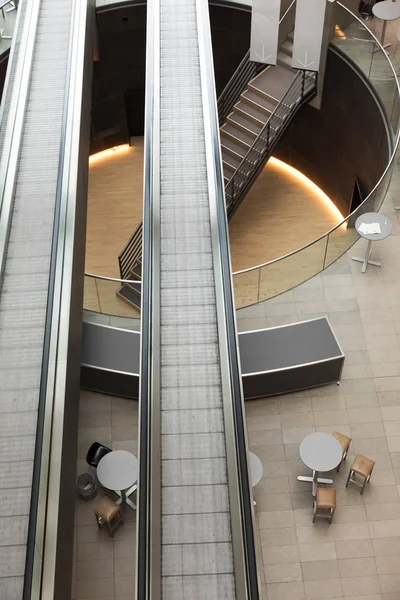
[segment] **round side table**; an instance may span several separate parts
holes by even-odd
[[[367,250],[364,258],[356,257],[352,257],[352,260],[363,263],[361,270],[362,274],[366,271],[368,264],[380,267],[382,263],[370,260],[372,242],[382,240],[389,236],[392,229],[392,225],[388,218],[378,213],[370,212],[359,216],[356,221],[355,228],[361,237],[368,240]],[[364,224],[371,224],[374,223],[378,223],[381,231],[380,233],[368,234],[364,233],[360,228]]]
[[[385,48],[390,47],[391,43],[384,45],[385,35],[388,21],[392,21],[398,19],[400,16],[400,5],[395,2],[391,0],[385,0],[377,3],[372,7],[372,11],[375,16],[383,21],[381,37],[380,41],[382,46]]]
[[[330,471],[336,468],[340,463],[342,459],[342,448],[339,442],[330,434],[319,432],[309,434],[301,443],[299,451],[303,463],[313,471],[313,476],[298,476],[297,478],[299,481],[312,483],[312,495],[315,497],[318,483],[329,484],[333,483],[332,479],[319,478],[317,474]]]
[[[138,462],[136,457],[128,451],[120,450],[116,450],[105,455],[100,461],[97,467],[97,478],[104,487],[117,493],[119,497],[116,504],[127,503],[131,508],[136,509],[136,505],[128,498],[137,488]]]

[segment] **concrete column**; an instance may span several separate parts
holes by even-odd
[[[330,43],[334,36],[335,24],[335,16],[336,0],[326,0],[325,20],[322,41],[320,64],[318,75],[317,94],[310,103],[310,105],[320,110],[321,105],[325,74],[328,49]]]

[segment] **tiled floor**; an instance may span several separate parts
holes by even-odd
[[[87,502],[77,497],[76,508],[74,570],[72,599],[123,600],[134,600],[136,541],[136,513],[130,507],[122,506],[124,524],[116,532],[113,541],[106,531],[98,529],[93,513],[93,507],[106,492],[110,498],[115,498],[112,492],[100,490],[95,500]],[[86,453],[92,442],[99,441],[115,450],[128,450],[137,456],[138,420],[137,402],[89,392],[81,390],[77,474],[84,472],[88,469],[85,459]]]

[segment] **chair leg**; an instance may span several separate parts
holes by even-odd
[[[368,478],[364,478],[364,481],[361,488],[360,495],[363,495],[364,489],[366,484],[368,480]]]
[[[348,477],[346,482],[346,486],[344,487],[348,487],[352,473],[352,470],[350,469]]]
[[[314,523],[316,518],[316,514],[317,510],[316,501],[314,501],[314,505],[313,518],[312,522]]]
[[[331,525],[333,517],[334,513],[334,509],[335,510],[333,507],[331,510],[330,508],[330,513],[329,522]]]

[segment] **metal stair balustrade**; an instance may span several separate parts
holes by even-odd
[[[316,91],[317,74],[304,71],[299,71],[290,87],[281,101],[277,106],[232,175],[225,188],[226,203],[228,218],[232,216],[259,173],[266,163],[279,139],[290,123],[293,117],[302,104],[313,96]]]

